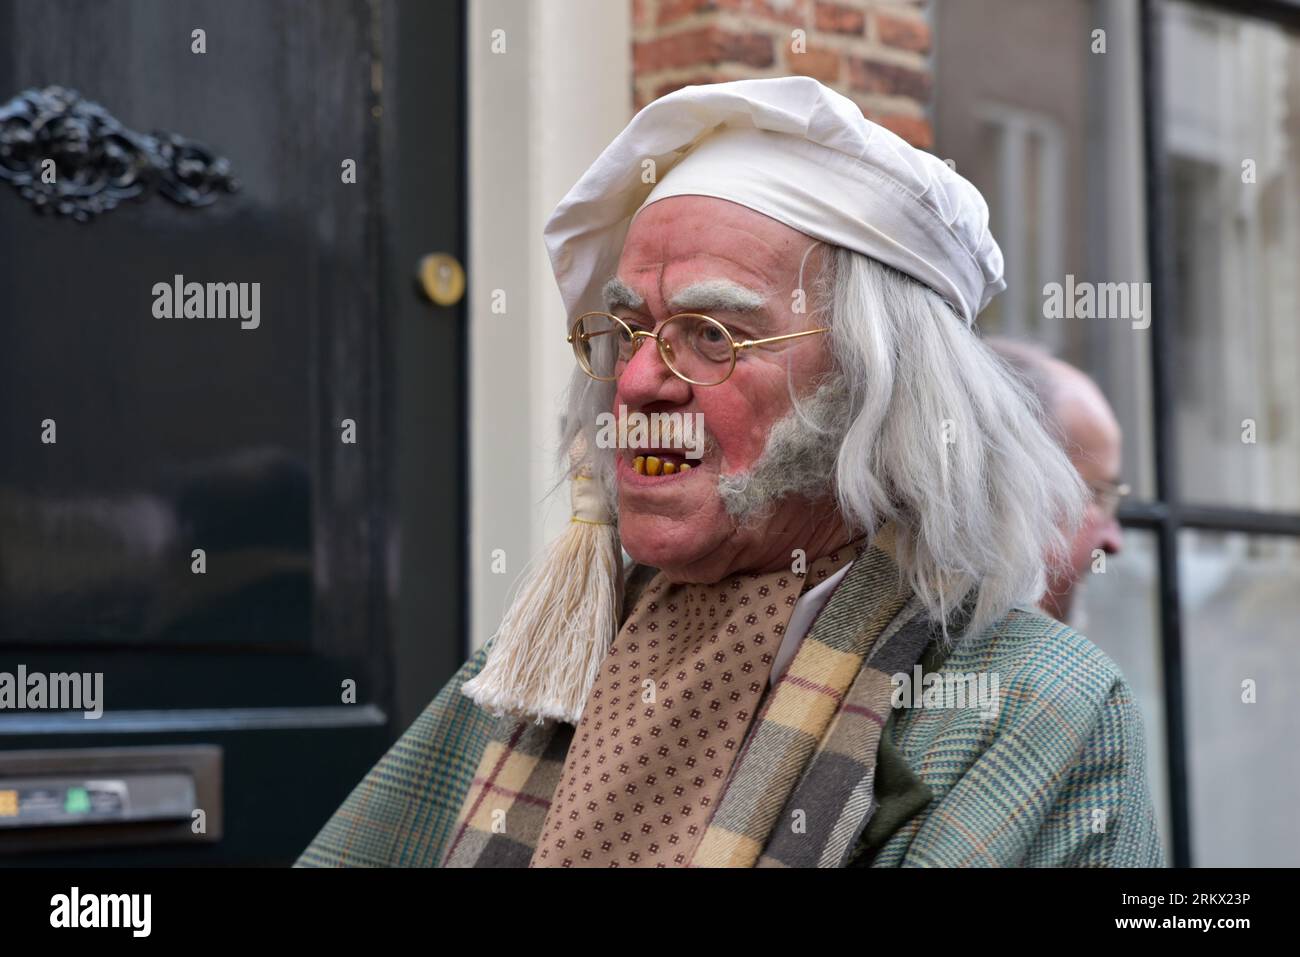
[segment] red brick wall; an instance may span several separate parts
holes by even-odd
[[[926,0],[633,0],[633,63],[635,108],[685,85],[748,78],[801,74],[812,76],[855,100],[866,116],[895,131],[918,147],[931,148],[933,136],[927,108],[931,90],[930,29],[926,16]]]

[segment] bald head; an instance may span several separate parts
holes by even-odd
[[[1079,369],[1051,355],[1039,346],[991,336],[984,341],[1005,361],[1028,387],[1041,406],[1047,423],[1085,481],[1118,481],[1122,431],[1112,409],[1096,383]]]
[[[1092,486],[1118,483],[1121,469],[1122,433],[1114,412],[1099,388],[1086,374],[1034,345],[991,337],[985,341],[1025,383],[1042,408],[1046,423],[1085,482]],[[1097,549],[1110,555],[1119,552],[1123,540],[1117,520],[1094,501],[1069,548],[1069,555],[1050,562],[1048,591],[1040,603],[1047,612],[1064,621],[1068,616],[1081,579],[1088,572]]]

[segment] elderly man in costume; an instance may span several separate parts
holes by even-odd
[[[646,106],[556,207],[545,232],[577,361],[563,444],[575,509],[570,531],[522,584],[502,625],[351,794],[298,861],[301,866],[593,867],[764,866],[1145,866],[1163,861],[1146,779],[1141,720],[1121,673],[1091,642],[1029,607],[1044,585],[1043,559],[1081,515],[1084,487],[1013,378],[972,330],[978,311],[1003,287],[1001,258],[979,192],[943,163],[865,119],[854,103],[809,78],[780,78],[685,88]],[[704,447],[692,452],[673,428],[653,438],[600,429],[603,414],[703,416]]]

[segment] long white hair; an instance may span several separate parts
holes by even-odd
[[[1085,486],[1059,446],[1048,434],[1039,402],[936,292],[889,266],[850,250],[836,247],[826,255],[810,296],[830,326],[829,346],[835,365],[834,382],[849,394],[833,406],[842,411],[824,434],[839,447],[827,493],[835,493],[843,520],[853,528],[871,532],[887,520],[896,528],[896,554],[904,578],[937,623],[946,623],[972,588],[979,594],[963,634],[978,634],[1018,603],[1035,603],[1045,587],[1045,557],[1062,549],[1083,515]],[[595,440],[596,415],[611,408],[615,384],[596,382],[575,368],[563,430],[564,466],[570,466],[566,451],[583,435],[586,453],[575,467],[585,466],[600,480],[616,513],[613,449],[599,449]],[[792,414],[804,415],[807,391]]]
[[[978,598],[966,631],[977,634],[1017,603],[1034,603],[1044,591],[1046,557],[1061,550],[1081,519],[1086,498],[1083,481],[1046,429],[1040,404],[937,293],[900,272],[860,254],[838,248],[831,259],[831,353],[853,396],[852,419],[839,449],[834,480],[839,506],[849,523],[870,530],[886,519],[897,527],[899,564],[911,587],[937,620],[943,622],[970,589],[978,587]]]

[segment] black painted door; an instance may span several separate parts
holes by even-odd
[[[413,281],[424,253],[461,254],[462,16],[460,4],[353,0],[0,0],[0,208],[0,863],[287,864],[462,658],[463,344],[460,305],[434,306]],[[111,791],[82,785],[119,778],[147,791],[141,776],[170,769],[193,778],[198,815],[122,823]],[[100,719],[2,696],[4,676],[20,674],[102,677]]]

